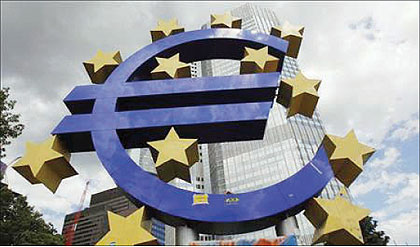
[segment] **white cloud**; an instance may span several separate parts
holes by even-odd
[[[412,173],[390,172],[385,170],[374,173],[375,172],[369,172],[362,174],[363,178],[359,178],[351,187],[352,194],[356,197],[364,195],[372,191],[377,190],[381,192],[385,192],[394,189],[401,188],[400,186],[410,180],[414,178],[419,175]]]
[[[404,141],[418,132],[418,120],[412,120],[412,116],[418,114],[418,78],[419,58],[418,41],[419,27],[418,2],[402,3],[354,3],[321,3],[314,4],[302,3],[261,3],[277,12],[281,20],[289,20],[293,23],[305,25],[305,35],[299,57],[300,66],[306,76],[321,79],[319,111],[329,133],[343,135],[350,129],[355,129],[359,139],[378,148],[383,146],[383,140],[388,136]],[[81,62],[91,57],[99,48],[105,50],[121,49],[124,58],[140,48],[150,43],[149,30],[156,25],[157,19],[175,17],[189,30],[198,29],[201,24],[208,21],[210,13],[222,13],[241,3],[195,3],[191,2],[147,3],[143,2],[122,4],[107,2],[83,3],[71,2],[53,3],[2,3],[2,18],[1,79],[2,85],[11,87],[12,97],[17,100],[16,111],[22,114],[22,121],[26,124],[25,132],[7,148],[6,162],[23,153],[25,140],[40,141],[46,138],[51,130],[68,112],[61,100],[75,86],[89,83]],[[80,174],[76,177],[65,179],[54,196],[42,185],[32,186],[10,168],[7,173],[12,189],[27,196],[30,203],[43,212],[46,219],[52,221],[60,232],[64,214],[77,209],[86,179],[92,179],[88,195],[113,187],[113,181],[103,168],[95,154],[73,154],[72,163]],[[354,195],[360,196],[374,190],[383,191],[400,188],[401,198],[390,196],[383,202],[393,204],[406,200],[413,200],[408,196],[414,191],[415,175],[380,169],[393,167],[398,161],[401,153],[394,146],[384,150],[384,157],[371,160],[366,166],[377,167],[380,172],[364,172],[351,188]],[[416,215],[415,209],[407,212],[397,211],[391,213],[400,217],[381,220],[380,225],[389,230],[398,242],[418,237],[418,226],[408,217]],[[399,225],[414,226],[405,232]],[[403,121],[402,125],[389,135],[389,131]],[[387,215],[391,211],[377,211],[378,215]],[[404,13],[395,18],[395,13]],[[397,205],[397,209],[405,205]]]
[[[358,199],[363,195],[373,191],[376,192],[376,198],[382,198],[382,206],[371,214],[378,222],[378,229],[382,230],[392,238],[391,245],[394,240],[399,244],[405,244],[406,242],[410,244],[419,244],[418,240],[419,228],[419,175],[415,173],[392,172],[385,170],[376,173],[374,172],[369,173],[367,179],[363,182],[352,185],[351,190],[353,195]]]
[[[382,157],[377,157],[365,164],[364,172],[361,174],[351,187],[352,194],[357,197],[368,193],[375,190],[380,190],[380,191],[393,189],[394,188],[406,180],[408,176],[412,175],[398,172],[393,172],[386,169],[389,168],[394,168],[400,163],[400,159],[401,153],[397,148],[393,147],[385,147],[384,153]]]
[[[404,185],[395,193],[390,193],[386,201],[384,202],[388,205],[390,205],[394,208],[397,204],[401,203],[402,204],[408,204],[409,207],[420,204],[419,203],[419,175],[414,173],[409,173],[411,174],[405,174],[405,178]],[[402,208],[400,207],[396,207],[400,210],[402,210]],[[389,216],[393,214],[388,214]]]
[[[310,77],[322,79],[318,109],[328,132],[345,134],[349,129],[354,129],[362,141],[378,146],[397,122],[409,120],[413,114],[418,114],[419,96],[418,72],[419,64],[418,39],[418,11],[418,3],[404,5],[390,2],[378,5],[364,3],[356,4],[344,3],[339,5],[329,4],[321,4],[302,9],[302,22],[306,24],[305,35],[299,60],[302,70]],[[315,21],[309,12],[326,14],[329,18],[319,18]],[[389,18],[396,12],[405,13],[403,18]],[[363,28],[364,23],[370,23],[371,29]],[[374,39],[365,38],[368,33],[374,35]],[[354,29],[350,28],[351,24],[362,27]]]
[[[388,139],[397,139],[403,141],[418,134],[419,93],[419,26],[418,3],[403,5],[389,2],[377,5],[373,3],[345,4],[339,9],[329,4],[320,7],[326,7],[324,12],[329,18],[321,18],[314,23],[306,21],[305,35],[300,56],[300,66],[310,77],[323,79],[320,89],[320,99],[318,108],[328,133],[343,135],[350,129],[354,129],[360,141],[379,149],[383,149],[383,156],[376,155],[365,165],[365,170],[351,187],[352,194],[359,200],[369,193],[369,200],[375,200],[375,206],[380,208],[372,214],[378,218],[380,227],[399,243],[418,243],[418,174],[403,172],[402,169],[409,164],[402,164],[399,146],[389,147],[384,141]],[[407,14],[397,19],[389,17],[400,11]],[[311,10],[317,12],[316,8]]]
[[[383,158],[376,158],[369,162],[368,165],[370,167],[374,169],[383,169],[390,166],[395,165],[399,162],[399,159],[401,155],[400,151],[397,148],[393,147],[388,147],[384,150],[384,154]]]
[[[391,237],[390,245],[396,244],[401,245],[409,244],[412,245],[419,245],[419,239],[418,241],[419,233],[419,209],[418,207],[410,211],[402,213],[388,220],[378,220],[378,229],[383,231]]]
[[[378,219],[378,228],[384,231],[398,244],[419,244],[419,234],[420,230],[419,225],[419,174],[410,174],[403,185],[400,190],[395,190],[391,193],[388,193],[388,197],[385,201],[386,206],[383,208],[371,214]]]
[[[416,119],[410,119],[401,124],[398,128],[393,131],[390,138],[392,139],[396,139],[402,141],[406,140],[418,134],[419,132],[419,127],[420,123],[418,118]]]

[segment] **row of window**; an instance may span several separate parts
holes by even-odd
[[[198,189],[204,189],[204,185],[197,184],[196,187]]]

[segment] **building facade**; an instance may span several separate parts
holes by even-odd
[[[176,187],[196,192],[213,193],[243,193],[267,187],[286,179],[298,171],[313,158],[325,134],[324,128],[318,113],[315,111],[313,118],[297,115],[286,119],[286,109],[281,105],[274,102],[267,124],[263,140],[199,145],[200,161],[191,167],[191,185],[179,179],[175,179],[169,183]],[[242,18],[242,29],[261,32],[270,33],[271,27],[280,25],[281,21],[274,11],[247,3],[231,11],[232,16]],[[191,70],[192,77],[224,76],[229,75],[239,75],[240,67],[240,62],[231,60],[209,60],[192,63]],[[292,217],[294,224],[294,233],[297,238],[298,244],[308,245],[312,243],[314,228],[302,213]],[[242,239],[277,238],[275,226],[262,230],[243,234],[219,236],[199,234],[199,240]],[[139,150],[139,157],[132,157],[148,172],[156,174],[155,166],[149,150],[145,148]],[[299,69],[297,59],[285,56],[281,78],[294,78]],[[321,193],[322,198],[333,198],[343,186],[339,181],[334,178]],[[175,238],[175,228],[165,225],[166,244],[172,245],[176,243]],[[202,29],[210,28],[208,23],[203,25]]]
[[[180,179],[176,178],[169,182],[169,184],[182,189],[197,192],[211,193],[211,185],[209,181],[209,176],[203,169],[203,167],[208,167],[207,145],[199,145],[199,161],[190,168],[191,179],[191,183],[188,183]],[[142,167],[146,171],[152,174],[157,174],[155,166],[150,150],[147,148],[143,148],[139,149],[134,149],[128,150],[128,153],[133,160],[138,161],[138,165]],[[152,228],[156,228],[165,233],[164,244],[167,245],[176,245],[176,235],[175,228],[165,224],[153,218],[154,222],[159,222],[159,224],[153,223]],[[191,66],[191,77],[201,77],[201,67],[200,63],[193,63]],[[200,239],[211,239],[211,237],[206,235],[200,234]],[[206,174],[208,179],[203,179]],[[206,163],[206,165],[202,164]]]
[[[286,119],[286,109],[281,105],[274,102],[267,124],[263,140],[214,144],[207,145],[209,163],[204,163],[204,170],[211,185],[212,193],[242,193],[264,188],[283,180],[294,174],[312,159],[325,134],[319,115],[316,111],[313,118],[297,115]],[[248,3],[231,11],[232,16],[242,18],[242,29],[270,33],[271,27],[281,25],[280,20],[272,10],[259,7]],[[239,75],[240,61],[226,60],[210,60],[201,62],[201,76],[214,76]],[[301,212],[292,218],[295,225],[295,233],[299,244],[311,245],[314,228]],[[276,238],[275,226],[266,229],[250,233],[226,236],[215,236],[216,239],[235,239]],[[282,78],[294,78],[299,69],[297,59],[286,56],[283,66]],[[322,192],[321,196],[325,198],[333,198],[343,186],[335,177]],[[209,24],[205,24],[202,28],[209,28]]]
[[[125,195],[123,191],[119,188],[114,188],[93,195],[92,194],[89,207],[83,210],[79,220],[75,227],[74,235],[72,245],[94,245],[109,231],[109,227],[107,215],[107,210],[123,216],[128,216],[136,210],[138,209]],[[151,232],[157,239],[160,244],[163,245],[165,241],[165,233],[164,229],[165,225],[161,222],[153,219],[153,223]],[[73,225],[76,212],[74,212],[65,216],[62,233],[64,235],[66,234],[66,230]]]

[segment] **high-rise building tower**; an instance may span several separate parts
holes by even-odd
[[[128,216],[136,210],[138,209],[125,195],[123,191],[119,188],[115,188],[100,192],[92,195],[91,198],[89,207],[83,210],[79,221],[75,227],[75,230],[72,245],[95,245],[106,233],[109,229],[107,211],[110,211],[123,216]],[[151,233],[156,237],[158,242],[163,245],[165,241],[164,225],[162,222],[152,219],[152,226]],[[74,212],[65,216],[62,233],[64,234],[66,229],[73,224],[76,212]]]
[[[209,180],[204,180],[203,163],[208,163],[207,147],[199,144],[199,161],[190,168],[191,179],[191,183],[188,183],[180,179],[176,178],[168,183],[178,188],[179,188],[191,191],[200,192],[205,192],[210,193],[211,191]],[[130,156],[133,160],[138,160],[138,165],[142,167],[146,171],[152,174],[157,174],[156,170],[155,163],[148,148],[137,149],[129,150],[128,152]],[[175,228],[171,226],[163,224],[162,222],[153,219],[152,229],[157,229],[160,231],[164,231],[165,235],[164,245],[176,245],[176,237]],[[198,63],[192,63],[191,66],[191,77],[201,77],[201,68]],[[204,237],[200,235],[200,239],[204,239]],[[208,239],[207,235],[205,238]]]
[[[204,174],[210,174],[207,179],[211,183],[211,193],[224,193],[228,191],[232,193],[241,193],[255,190],[269,186],[287,178],[295,173],[313,158],[325,134],[323,126],[318,113],[316,111],[312,119],[301,115],[286,118],[286,108],[274,102],[267,124],[263,140],[214,144],[208,144],[208,162],[204,164]],[[248,3],[231,11],[232,16],[242,18],[242,29],[258,31],[259,32],[270,33],[271,27],[281,25],[280,20],[272,10],[258,7]],[[201,76],[216,76],[239,75],[240,62],[231,60],[210,60],[201,62]],[[308,220],[301,213],[291,219],[294,224],[294,232],[297,237],[299,244],[311,245],[314,229]],[[250,233],[227,236],[216,236],[223,239],[244,238],[250,239],[259,238],[276,238],[275,226],[266,229]],[[285,57],[282,73],[282,78],[293,78],[299,69],[297,59]],[[332,198],[337,194],[342,186],[340,182],[334,178],[323,191],[321,196],[325,198]],[[205,24],[202,28],[209,28],[209,24]]]
[[[170,184],[179,188],[197,192],[214,193],[241,193],[260,189],[282,181],[297,172],[308,162],[312,159],[325,134],[323,126],[318,113],[314,112],[313,119],[298,115],[286,119],[286,108],[274,102],[267,124],[263,140],[199,145],[200,161],[191,167],[191,184],[175,178]],[[248,3],[232,10],[231,15],[242,19],[242,29],[253,30],[259,32],[270,33],[271,27],[281,25],[279,17],[271,10],[252,5]],[[240,62],[231,60],[210,60],[191,63],[191,73],[192,77],[239,75]],[[291,218],[294,226],[293,231],[297,238],[298,244],[311,245],[314,228],[302,213],[301,213]],[[244,239],[273,238],[278,237],[274,226],[266,229],[250,233],[222,236],[213,236],[200,234],[198,240],[225,239]],[[156,174],[155,166],[149,150],[145,148],[140,150],[139,157],[134,157],[146,171]],[[294,78],[299,68],[297,59],[285,57],[282,73],[282,78]],[[333,198],[343,186],[335,177],[322,192],[321,197],[326,198]],[[175,244],[175,228],[165,225],[165,244]],[[209,24],[204,24],[201,29],[209,28]]]

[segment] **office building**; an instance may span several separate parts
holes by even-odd
[[[107,210],[123,216],[127,216],[139,209],[130,201],[128,199],[120,188],[113,188],[93,195],[92,194],[89,207],[83,210],[79,220],[75,227],[74,235],[72,245],[94,245],[108,232],[109,228],[107,214]],[[151,232],[157,239],[159,243],[163,245],[165,241],[165,236],[164,225],[162,222],[152,219],[153,224]],[[65,216],[62,233],[65,236],[67,228],[71,227],[74,222],[75,214],[78,212],[74,212]]]
[[[168,183],[178,188],[179,188],[191,191],[211,193],[210,184],[204,180],[203,162],[208,162],[208,158],[207,153],[203,154],[207,149],[203,145],[199,145],[199,153],[200,157],[199,161],[190,168],[191,178],[191,183],[188,183],[180,179],[176,178]],[[138,162],[137,164],[143,168],[146,171],[152,174],[157,174],[154,162],[150,152],[149,148],[143,148],[139,149],[132,149],[128,150],[128,153],[133,160]],[[175,228],[171,226],[163,224],[162,222],[152,219],[161,224],[156,225],[155,222],[152,226],[152,228],[156,228],[165,233],[165,245],[176,245],[176,237]],[[191,77],[201,77],[201,68],[199,63],[191,63]]]
[[[260,189],[282,181],[295,173],[311,160],[318,148],[325,134],[323,126],[318,113],[316,111],[312,119],[298,115],[286,119],[286,109],[275,102],[270,113],[263,140],[214,144],[207,145],[209,161],[203,169],[208,170],[212,193],[224,193],[228,191],[232,193],[241,193]],[[258,31],[259,32],[270,33],[271,27],[280,25],[281,23],[277,15],[272,10],[258,7],[248,3],[231,11],[232,16],[242,18],[242,29]],[[231,60],[211,60],[201,62],[201,76],[214,76],[239,75],[240,62]],[[311,245],[314,228],[301,212],[292,219],[295,224],[295,232],[299,244]],[[250,233],[227,236],[216,236],[217,239],[239,239],[272,238],[276,237],[275,226],[266,229]],[[294,78],[299,68],[297,59],[286,57],[283,65],[282,78]],[[334,178],[323,191],[321,196],[325,198],[331,198],[335,196],[343,185]],[[209,24],[205,24],[202,28],[209,28]]]
[[[200,161],[191,168],[191,185],[177,178],[170,182],[174,186],[195,192],[216,193],[242,193],[267,187],[289,177],[301,169],[304,165],[310,161],[316,152],[325,134],[319,114],[315,112],[313,118],[297,115],[286,119],[286,108],[274,102],[267,124],[263,140],[199,145],[200,155]],[[271,27],[280,25],[284,20],[271,10],[247,3],[231,11],[232,16],[242,18],[242,29],[250,30],[259,32],[270,33]],[[240,62],[231,60],[210,60],[192,63],[191,69],[192,77],[204,77],[234,75],[239,75]],[[302,213],[292,217],[294,224],[294,232],[299,245],[311,245],[314,228]],[[198,240],[277,238],[275,226],[263,230],[243,234],[219,236],[200,234]],[[283,63],[282,78],[293,78],[299,69],[298,60],[287,56]],[[140,149],[139,163],[144,169],[152,173],[156,173],[149,149]],[[321,193],[322,198],[333,198],[343,186],[339,181],[334,178]],[[166,226],[166,237],[171,236],[166,243],[175,244],[175,232],[173,227]],[[209,28],[209,23],[203,25],[202,29]]]

